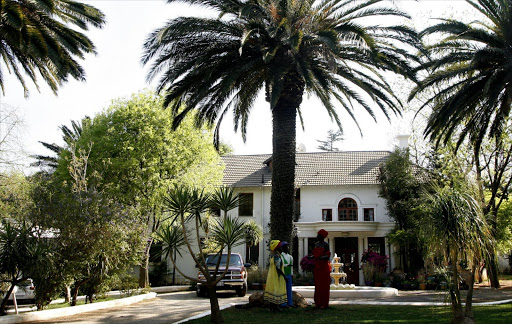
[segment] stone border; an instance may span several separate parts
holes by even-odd
[[[114,300],[70,307],[66,307],[55,309],[38,311],[15,315],[9,315],[0,317],[0,324],[11,324],[28,322],[49,320],[60,317],[71,316],[82,313],[104,309],[129,305],[135,303],[145,300],[152,299],[156,297],[158,293],[152,292],[149,293],[125,298],[123,298]]]

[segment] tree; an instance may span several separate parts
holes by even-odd
[[[61,152],[56,175],[63,181],[70,181],[69,167],[73,150],[90,151],[87,166],[87,173],[89,184],[112,199],[124,205],[135,207],[144,218],[147,225],[147,246],[145,250],[145,260],[141,263],[139,285],[146,288],[149,284],[148,270],[149,266],[149,249],[152,243],[152,234],[156,232],[165,216],[163,215],[162,198],[166,191],[176,183],[180,183],[207,188],[220,184],[222,173],[222,166],[219,156],[211,144],[212,138],[211,129],[194,127],[192,117],[185,119],[179,129],[172,131],[172,118],[171,111],[162,109],[162,98],[150,92],[143,92],[126,99],[117,100],[105,111],[99,114],[89,121],[82,123],[82,129],[72,148]],[[95,174],[100,174],[101,178],[95,179]]]
[[[386,208],[390,217],[395,221],[396,227],[394,231],[389,234],[390,241],[400,247],[400,264],[403,268],[405,272],[414,272],[423,266],[422,242],[418,240],[419,220],[417,213],[415,211],[420,201],[420,194],[423,187],[428,183],[428,176],[424,171],[410,161],[409,149],[399,149],[397,148],[379,168],[379,178],[380,186],[378,195],[386,200]]]
[[[12,293],[16,285],[36,274],[51,262],[46,256],[44,244],[41,239],[36,236],[34,229],[23,222],[18,224],[13,224],[3,219],[0,225],[0,277],[2,282],[8,283],[9,288],[5,291],[5,295],[0,306],[0,315],[6,315],[5,309],[9,297]]]
[[[467,0],[483,17],[468,24],[458,20],[444,19],[438,24],[428,27],[419,34],[423,37],[440,34],[445,37],[426,48],[427,61],[421,65],[420,70],[426,71],[426,75],[410,95],[410,100],[426,92],[427,96],[420,109],[430,106],[433,110],[424,133],[438,143],[443,142],[447,143],[453,135],[457,134],[458,139],[457,144],[461,144],[468,137],[474,144],[477,152],[486,136],[499,138],[509,117],[512,103],[512,86],[510,86],[512,77],[509,73],[510,55],[512,55],[512,40],[508,36],[512,31],[512,5],[509,0]]]
[[[327,135],[327,139],[323,141],[319,140],[316,141],[320,143],[320,144],[317,148],[323,151],[328,151],[330,152],[335,151],[339,151],[339,149],[333,145],[337,142],[343,141],[343,134],[341,130],[339,130],[335,132],[333,130],[329,130]]]
[[[23,128],[24,124],[19,112],[16,108],[4,104],[0,104],[0,166],[3,169],[15,166],[19,164],[20,156],[22,151],[22,141],[19,135]]]
[[[491,229],[491,233],[498,244],[502,242],[500,237],[505,238],[507,225],[503,223],[506,219],[500,211],[507,202],[512,182],[512,170],[510,162],[512,158],[511,124],[507,123],[499,138],[487,138],[482,141],[478,152],[473,142],[467,140],[457,145],[457,143],[449,142],[442,148],[438,147],[433,155],[433,171],[438,173],[438,179],[443,180],[446,185],[453,186],[461,182],[473,188],[478,194],[478,200]],[[490,276],[492,287],[499,287],[497,256],[497,250],[495,247],[486,263]]]
[[[194,251],[193,247],[200,247],[200,232],[203,215],[212,205],[218,208],[223,207],[224,215],[214,221],[211,230],[211,237],[216,243],[215,254],[220,255],[227,249],[227,256],[226,265],[229,265],[232,248],[244,243],[246,232],[246,227],[241,220],[227,215],[228,211],[238,206],[239,196],[233,192],[232,188],[221,187],[216,189],[212,195],[206,193],[197,189],[192,189],[182,186],[177,186],[165,196],[165,207],[172,217],[172,222],[162,227],[158,234],[158,238],[164,243],[163,252],[166,258],[170,258],[173,265],[184,277],[196,283],[201,281],[197,278],[189,276],[181,271],[176,263],[176,251],[181,257],[181,250],[186,249],[205,278],[203,282],[208,287],[211,309],[211,321],[215,323],[223,323],[215,288],[217,283],[225,276],[229,267],[219,270],[221,258],[217,257],[217,263],[212,273],[201,251]]]
[[[423,217],[422,232],[428,241],[428,247],[433,251],[442,256],[444,261],[443,267],[448,269],[449,291],[454,319],[453,323],[475,323],[472,310],[472,300],[475,272],[480,260],[488,257],[494,241],[487,223],[477,200],[471,195],[456,188],[442,187],[434,188],[434,193],[426,195],[425,210],[427,210]],[[458,266],[461,261],[468,261],[471,265],[466,302],[464,310],[459,288],[459,273]]]
[[[330,0],[318,2],[313,0],[264,0],[260,1],[238,0],[203,1],[195,0],[167,0],[168,3],[181,2],[202,7],[219,14],[217,18],[180,17],[169,21],[166,25],[149,35],[144,45],[143,64],[151,64],[148,78],[153,79],[160,75],[157,90],[165,93],[164,105],[170,107],[174,114],[174,127],[178,126],[183,118],[192,111],[197,111],[195,117],[198,124],[216,124],[218,136],[220,124],[228,111],[233,110],[235,130],[239,129],[245,139],[249,115],[259,93],[263,88],[272,113],[273,137],[271,212],[271,238],[291,241],[294,198],[296,119],[305,91],[319,98],[333,120],[342,129],[334,101],[341,105],[355,121],[354,104],[358,105],[375,117],[368,98],[387,115],[391,112],[399,112],[401,105],[379,71],[390,71],[412,76],[409,62],[415,58],[401,45],[418,46],[415,32],[404,26],[363,25],[373,17],[409,17],[398,10],[379,6],[382,1],[369,0],[360,2]]]
[[[19,0],[5,0],[1,2],[0,29],[0,38],[2,45],[0,52],[5,66],[0,68],[0,86],[5,94],[4,70],[12,71],[23,87],[26,96],[28,91],[23,74],[27,75],[38,88],[37,73],[41,76],[55,94],[61,83],[67,81],[69,76],[79,80],[85,80],[85,73],[76,59],[83,59],[85,53],[95,53],[95,48],[89,37],[66,25],[72,25],[86,31],[89,25],[100,28],[104,23],[104,15],[98,10],[92,6],[69,0],[51,0],[41,1]]]
[[[86,116],[83,120],[79,122],[72,120],[71,123],[71,128],[65,125],[62,125],[59,127],[62,133],[62,138],[64,142],[65,146],[61,146],[55,143],[51,144],[46,142],[40,141],[43,146],[55,154],[53,156],[43,155],[36,155],[31,157],[37,160],[30,165],[38,167],[45,169],[49,172],[53,172],[57,168],[59,155],[62,151],[73,146],[80,136],[83,128],[82,125],[90,123],[90,118]]]
[[[41,229],[53,232],[54,262],[60,266],[54,271],[46,272],[47,277],[37,274],[36,279],[58,285],[64,285],[71,282],[73,287],[71,305],[75,305],[79,289],[86,284],[94,283],[95,287],[99,286],[104,280],[123,272],[137,264],[140,264],[145,238],[145,225],[136,208],[120,203],[94,187],[94,181],[101,181],[101,175],[97,172],[92,175],[87,173],[90,151],[70,151],[71,157],[67,164],[70,181],[64,182],[55,173],[49,174],[42,173],[35,177],[38,184],[33,193],[35,205],[31,218]],[[45,293],[51,293],[54,286],[45,287]]]

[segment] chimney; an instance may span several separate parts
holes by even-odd
[[[402,149],[407,149],[409,146],[409,141],[410,135],[399,135],[396,137],[398,140],[398,148]]]

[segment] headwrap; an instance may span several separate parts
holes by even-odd
[[[272,240],[270,243],[270,250],[273,251],[279,246],[281,245],[280,241],[278,240]]]
[[[318,231],[318,235],[323,236],[321,237],[326,238],[328,236],[328,232],[326,230],[322,229]]]

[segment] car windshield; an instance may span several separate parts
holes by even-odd
[[[232,254],[230,258],[230,266],[242,266],[242,262],[239,255],[236,255]],[[206,261],[208,265],[216,265],[218,260],[218,256],[216,255],[209,255]],[[221,260],[220,265],[225,267],[226,263],[228,254],[224,254],[221,256]]]

